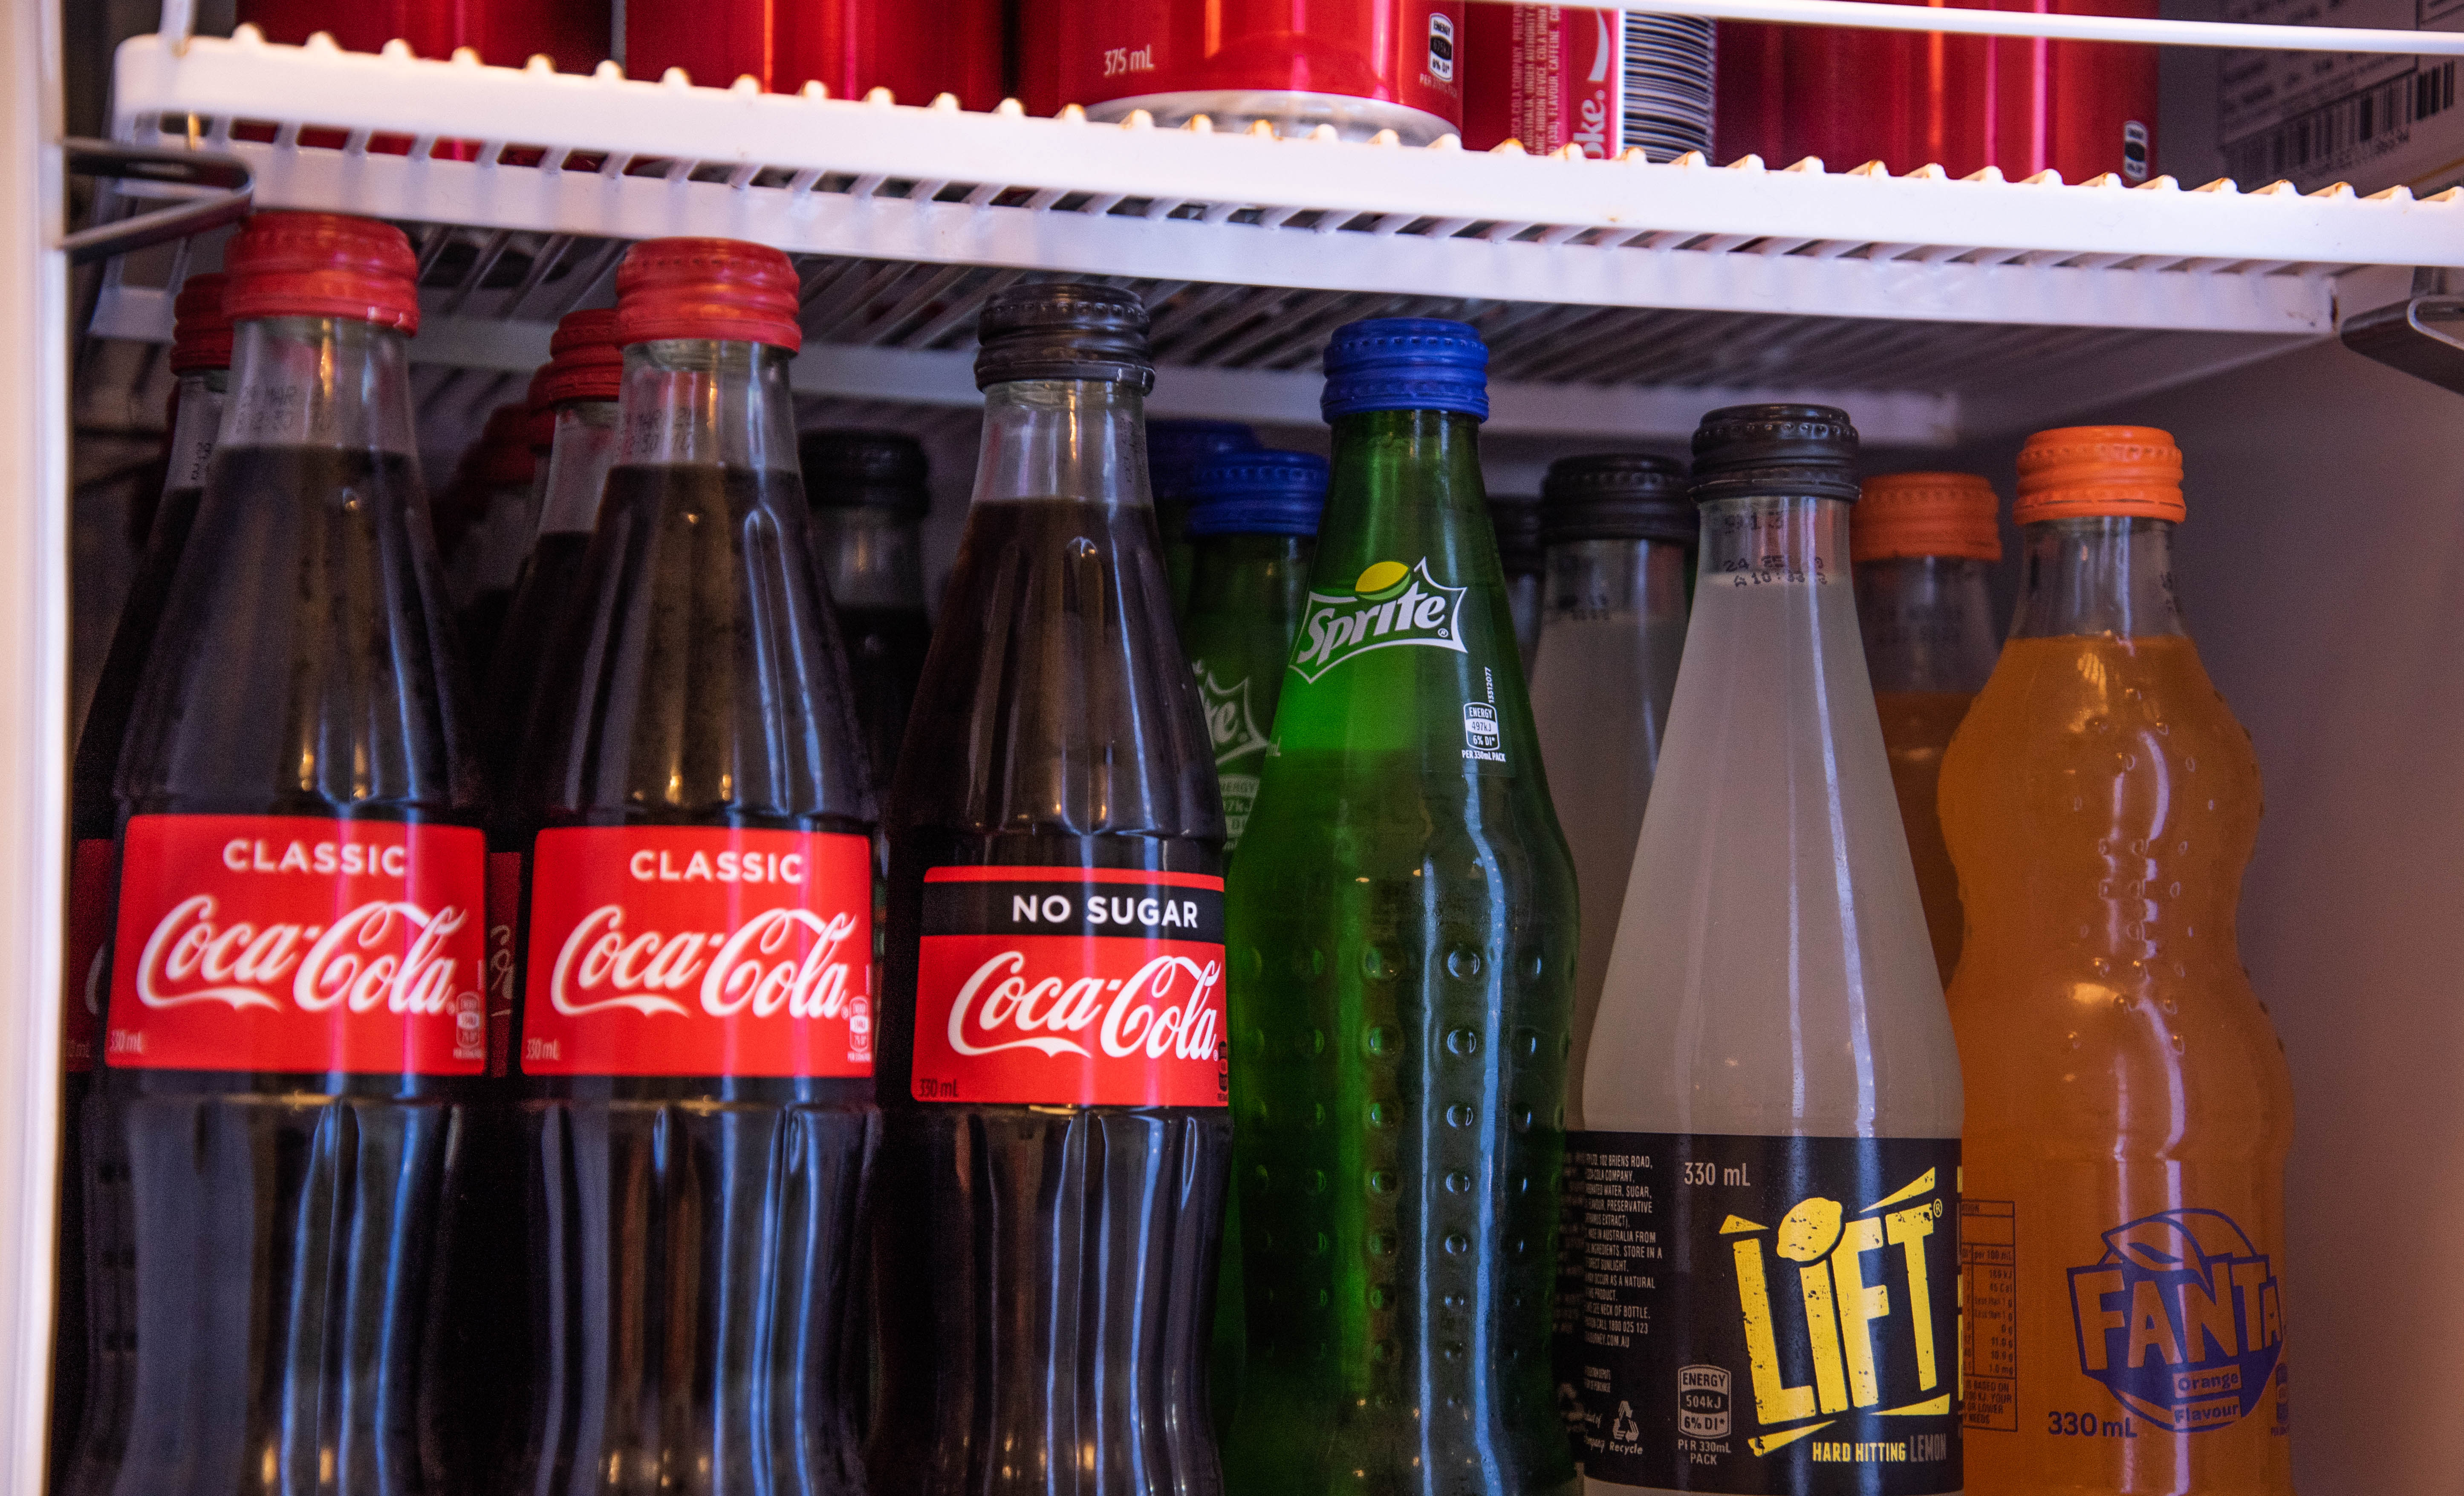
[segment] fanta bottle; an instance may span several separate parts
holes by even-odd
[[[2038,432],[2020,455],[2016,516],[2025,536],[2021,599],[2010,642],[1947,753],[1941,778],[1941,819],[1966,907],[1966,942],[1949,998],[1969,1099],[1962,1223],[1968,1491],[1982,1496],[2019,1492],[2289,1493],[2282,1176],[2293,1118],[2283,1049],[2235,955],[2234,911],[2261,809],[2253,744],[2205,673],[2171,590],[2170,536],[2184,517],[2180,452],[2160,429],[2098,426]]]

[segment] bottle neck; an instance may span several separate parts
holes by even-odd
[[[635,343],[626,347],[616,463],[628,466],[710,466],[793,473],[799,471],[793,404],[787,382],[788,354],[781,347],[740,341],[676,339]]]
[[[1991,625],[1988,579],[1990,563],[1973,558],[1920,556],[1888,558],[1856,564],[1855,579],[1859,621],[1869,671],[1878,693],[1973,693],[1983,688],[2000,651]]]
[[[2020,597],[2011,638],[2106,635],[2124,638],[2187,635],[2174,589],[2170,562],[2172,522],[2143,517],[2093,517],[2040,521],[2024,526]]]
[[[1330,515],[1336,513],[1332,486],[1342,484],[1350,493],[1367,487],[1372,503],[1340,506],[1354,517],[1374,511],[1391,513],[1399,508],[1447,512],[1453,517],[1476,521],[1490,537],[1490,552],[1496,554],[1479,465],[1477,420],[1463,413],[1431,409],[1370,410],[1338,417],[1331,425]]]
[[[1554,542],[1547,548],[1543,624],[1617,618],[1683,623],[1687,606],[1685,588],[1685,548],[1676,543],[1638,539],[1591,539]]]
[[[218,447],[322,447],[412,457],[416,450],[411,412],[407,337],[399,331],[348,318],[285,317],[240,321],[235,330],[230,396]]]
[[[615,401],[579,400],[558,407],[555,416],[555,435],[547,461],[539,523],[539,534],[587,534],[595,529],[607,472],[616,459],[620,405]]]
[[[834,605],[841,608],[902,609],[920,613],[925,609],[919,524],[913,517],[888,508],[865,506],[819,506],[810,511],[811,527]]]
[[[1699,587],[1840,583],[1848,580],[1848,528],[1851,504],[1841,500],[1806,495],[1756,495],[1716,500],[1703,506],[1702,550],[1698,583]]]
[[[988,388],[973,503],[1058,497],[1150,507],[1142,394],[1130,385],[1110,381],[1030,380],[993,385]]]
[[[173,407],[173,420],[164,491],[167,493],[203,489],[208,466],[224,419],[229,383],[227,369],[199,369],[181,374],[177,381]]]

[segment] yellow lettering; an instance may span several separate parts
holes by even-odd
[[[2108,1307],[2108,1298],[2123,1291],[2123,1275],[2120,1267],[2105,1267],[2077,1274],[2072,1280],[2075,1308],[2081,1331],[2085,1369],[2092,1374],[2109,1369],[2108,1332],[2126,1328],[2130,1321],[2125,1313]]]
[[[2133,1285],[2129,1315],[2130,1336],[2125,1355],[2125,1367],[2135,1368],[2146,1365],[2145,1352],[2154,1350],[2162,1364],[2178,1364],[2185,1358],[2155,1282],[2143,1280]]]
[[[1854,1406],[1870,1407],[1881,1401],[1875,1363],[1871,1324],[1890,1313],[1887,1287],[1867,1284],[1862,1274],[1862,1254],[1882,1249],[1883,1230],[1882,1222],[1866,1218],[1847,1223],[1829,1262],[1837,1290],[1840,1332]]]
[[[2219,1262],[2212,1267],[2210,1285],[2184,1284],[2176,1289],[2186,1359],[2194,1362],[2207,1359],[2202,1340],[2213,1344],[2217,1356],[2233,1357],[2242,1350],[2235,1324],[2234,1296],[2230,1280],[2230,1263]]]
[[[1781,1371],[1764,1269],[1761,1242],[1748,1238],[1733,1243],[1747,1346],[1758,1418],[1766,1425],[1793,1421],[1812,1416],[1815,1410],[1815,1389],[1811,1385],[1788,1386]]]
[[[1936,1387],[1938,1379],[1929,1286],[1924,1247],[1933,1229],[1934,1214],[1930,1205],[1892,1214],[1885,1219],[1887,1241],[1903,1248],[1909,1279],[1909,1309],[1921,1391]]]
[[[1841,1412],[1849,1406],[1834,1295],[1833,1278],[1828,1260],[1820,1260],[1798,1267],[1800,1292],[1806,1311],[1820,1411],[1827,1414]]]

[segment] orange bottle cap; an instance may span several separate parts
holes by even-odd
[[[1854,563],[1905,557],[1954,557],[1998,561],[2003,552],[1997,524],[1998,495],[1982,474],[1942,472],[1912,472],[1866,477],[1851,518],[1851,558]]]
[[[2092,426],[2050,429],[2030,436],[2017,459],[2018,492],[2013,519],[2022,524],[2067,517],[2145,517],[2179,523],[2187,515],[2181,489],[2183,457],[2170,433],[2157,429],[2123,426]]]

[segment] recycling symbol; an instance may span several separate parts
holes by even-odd
[[[1616,1443],[1632,1444],[1639,1441],[1640,1431],[1629,1401],[1620,1400],[1611,1425],[1611,1438]]]

